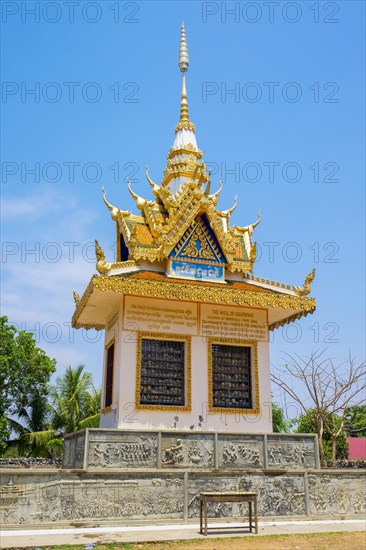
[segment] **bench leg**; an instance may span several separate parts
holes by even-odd
[[[204,509],[205,515],[204,513],[205,517],[205,536],[207,536],[207,522],[208,508],[208,504],[209,503],[205,502]]]
[[[200,500],[200,534],[202,534],[202,530],[203,516],[202,517],[203,507],[202,500]]]
[[[254,511],[255,529],[255,533],[258,534],[258,518],[257,501],[257,496],[255,496],[254,503]]]

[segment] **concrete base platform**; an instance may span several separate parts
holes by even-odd
[[[343,520],[312,520],[296,521],[297,520],[259,522],[259,535],[248,534],[240,523],[224,523],[210,522],[208,526],[218,528],[209,532],[208,537],[199,534],[199,524],[181,525],[138,526],[83,528],[0,531],[0,548],[40,547],[67,544],[71,545],[102,544],[165,541],[184,540],[215,537],[231,537],[244,536],[253,537],[276,534],[280,535],[287,534],[295,534],[318,533],[343,531],[364,531],[366,527],[365,519],[347,519]]]

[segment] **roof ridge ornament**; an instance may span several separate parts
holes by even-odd
[[[111,204],[107,199],[106,196],[106,191],[104,187],[102,187],[103,196],[103,200],[110,212],[112,219],[116,221],[118,216],[118,213],[119,209]]]
[[[182,72],[182,89],[181,100],[180,117],[180,121],[176,127],[175,131],[184,130],[189,130],[194,132],[195,128],[194,124],[189,121],[189,116],[187,96],[186,83],[185,73],[187,72],[189,65],[189,60],[185,29],[184,22],[182,22],[178,64],[181,72]]]
[[[312,270],[306,277],[303,284],[303,287],[293,286],[293,289],[296,294],[300,296],[307,296],[311,291],[311,284],[313,281],[315,277],[315,273],[316,271],[314,267]]]
[[[131,182],[129,178],[127,178],[128,185],[128,189],[131,195],[132,196],[136,203],[136,205],[139,210],[143,210],[144,207],[147,201],[138,195],[132,190],[131,186]]]
[[[223,218],[226,218],[229,223],[229,221],[232,213],[233,213],[237,206],[238,205],[237,196],[235,196],[234,201],[234,205],[230,208],[224,211],[216,211],[219,216]]]
[[[105,254],[98,241],[99,240],[95,240],[95,244],[96,264],[96,268],[99,273],[102,274],[107,272],[110,271],[112,264],[106,261],[106,259]]]
[[[221,192],[223,187],[222,184],[222,180],[220,177],[219,183],[219,187],[218,191],[217,191],[209,196],[214,206],[216,206],[217,203],[219,199],[219,196]]]

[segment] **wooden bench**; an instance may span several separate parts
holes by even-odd
[[[257,494],[253,492],[202,492],[200,495],[200,533],[207,536],[207,519],[208,503],[211,502],[219,503],[226,502],[248,502],[249,525],[244,525],[244,527],[248,527],[251,534],[253,531],[258,535],[257,495]],[[254,524],[253,521],[253,515],[254,517]],[[254,515],[253,512],[253,507],[254,509]]]

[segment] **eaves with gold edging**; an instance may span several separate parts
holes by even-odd
[[[255,306],[266,308],[273,308],[292,309],[298,311],[295,315],[273,324],[268,328],[273,329],[315,311],[316,307],[315,299],[276,291],[271,289],[248,290],[246,283],[236,283],[231,286],[173,279],[167,277],[159,279],[149,278],[148,273],[140,273],[138,278],[129,274],[124,276],[118,275],[114,276],[94,275],[88,285],[76,308],[72,320],[72,327],[77,328],[85,327],[84,323],[79,323],[79,319],[93,291],[98,290],[103,292],[108,291],[124,294],[131,294],[149,297],[168,299],[178,298],[196,302],[232,305]],[[100,329],[105,327],[98,325],[90,326],[86,327]]]

